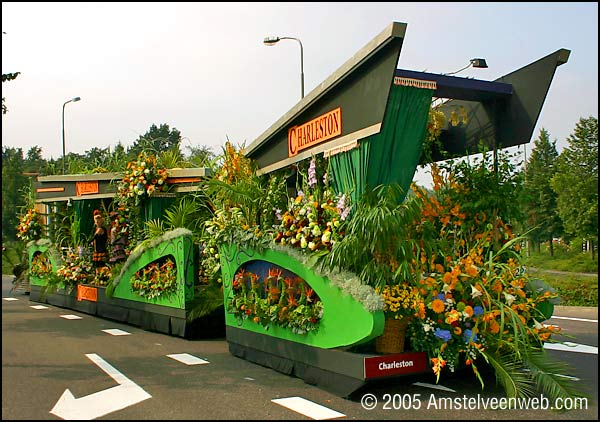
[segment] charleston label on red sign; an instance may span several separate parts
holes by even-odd
[[[364,357],[364,371],[365,379],[384,377],[394,375],[401,375],[425,372],[427,369],[427,357],[425,352],[411,352],[409,353],[401,353],[382,356]]]
[[[342,132],[341,108],[338,108],[328,112],[310,121],[299,126],[293,126],[288,131],[288,156],[292,157],[298,154],[298,152],[330,139],[341,134]]]

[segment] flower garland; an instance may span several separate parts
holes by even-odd
[[[157,161],[155,155],[147,155],[142,151],[136,161],[132,161],[127,164],[126,170],[121,181],[118,186],[118,195],[128,201],[132,200],[137,206],[141,200],[149,197],[155,192],[164,192],[167,188],[166,182],[168,175],[166,168],[157,168]]]
[[[43,230],[43,226],[40,222],[40,214],[33,208],[29,208],[24,215],[19,218],[19,223],[17,227],[17,237],[22,240],[26,241],[33,240],[37,240],[41,238]]]
[[[295,198],[289,202],[288,209],[282,214],[277,217],[282,221],[276,229],[274,240],[277,244],[290,246],[310,252],[321,250],[331,250],[334,243],[343,237],[341,226],[342,222],[347,218],[350,210],[348,198],[346,195],[335,195],[327,182],[327,173],[323,178],[323,186],[319,186],[314,156],[309,163],[307,182],[305,188],[306,192],[300,190]]]
[[[259,275],[241,268],[235,275],[232,284],[233,295],[228,302],[227,310],[242,321],[248,319],[267,328],[271,325],[290,328],[295,334],[304,334],[318,329],[319,323],[323,315],[323,303],[313,290],[300,277],[284,277],[282,269],[273,267],[269,269],[268,276],[261,280]]]

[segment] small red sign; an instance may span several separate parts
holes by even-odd
[[[384,377],[395,375],[403,375],[424,372],[427,370],[427,356],[425,352],[410,352],[406,353],[394,354],[389,355],[369,357],[364,358],[364,373],[365,379]]]
[[[97,288],[80,285],[78,285],[77,288],[77,300],[79,301],[86,300],[94,302],[97,302]]]

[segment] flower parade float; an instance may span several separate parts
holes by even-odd
[[[172,221],[181,217],[194,218],[193,213],[178,212],[177,196],[187,196],[196,190],[200,181],[209,174],[209,168],[170,169],[159,166],[156,156],[142,153],[137,159],[128,162],[123,173],[99,173],[40,177],[36,186],[36,204],[48,207],[47,218],[51,221],[66,221],[62,226],[40,223],[41,230],[19,231],[29,239],[34,233],[38,240],[30,240],[27,246],[30,259],[31,300],[48,303],[132,324],[146,329],[183,337],[195,336],[194,330],[202,329],[202,318],[192,323],[190,316],[197,304],[199,290],[205,290],[199,281],[198,247],[190,230],[175,223],[165,227],[161,221]],[[90,237],[93,210],[98,210],[105,216],[106,230],[113,232],[109,247],[118,240],[127,247],[119,253],[120,260],[95,269],[91,262]],[[26,211],[22,220],[23,228],[26,219],[32,220],[33,211]],[[215,310],[217,322],[222,324],[222,315]],[[42,215],[37,215],[35,222],[42,221]],[[53,236],[45,237],[51,228]]]
[[[558,329],[542,323],[551,316],[556,297],[548,286],[531,279],[521,268],[520,238],[512,232],[509,188],[511,175],[497,176],[502,148],[528,143],[557,66],[567,62],[569,50],[560,50],[493,82],[396,69],[406,25],[394,22],[240,153],[230,150],[226,165],[214,184],[211,199],[217,212],[208,226],[220,253],[227,339],[231,354],[293,376],[346,397],[370,381],[432,372],[438,381],[442,375],[467,370],[485,386],[479,367],[491,367],[509,396],[530,395],[536,388],[552,395],[571,394],[574,390],[549,372],[548,359],[542,347]],[[439,166],[431,165],[437,179],[434,193],[410,185],[417,166],[484,151],[493,153],[493,164],[485,160],[473,168],[453,167],[445,174]],[[503,184],[504,198],[489,191]],[[432,109],[433,98],[450,99]],[[480,185],[472,185],[472,175]]]

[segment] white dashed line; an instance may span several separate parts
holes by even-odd
[[[70,314],[66,315],[60,315],[60,317],[69,320],[75,320],[82,319],[82,317],[75,315]]]
[[[30,307],[37,310],[48,309],[48,307],[43,305],[31,305]]]
[[[598,354],[598,348],[594,346],[585,345],[568,342],[562,343],[545,343],[543,348],[550,350],[573,352],[593,354]]]
[[[549,319],[559,319],[576,321],[587,322],[598,323],[598,320],[570,317],[553,316]]]
[[[288,397],[290,398],[272,399],[271,401],[298,413],[302,414],[313,419],[320,420],[337,418],[346,416],[346,415],[305,399],[300,397]]]
[[[8,301],[17,301],[20,299],[12,297],[6,297],[8,298],[3,298],[3,300]]]
[[[103,330],[100,330],[106,333],[111,335],[116,336],[130,335],[131,333],[118,329],[107,329]]]
[[[171,354],[166,356],[168,357],[188,365],[208,364],[210,362],[209,361],[202,359],[186,353],[181,353],[183,354]]]

